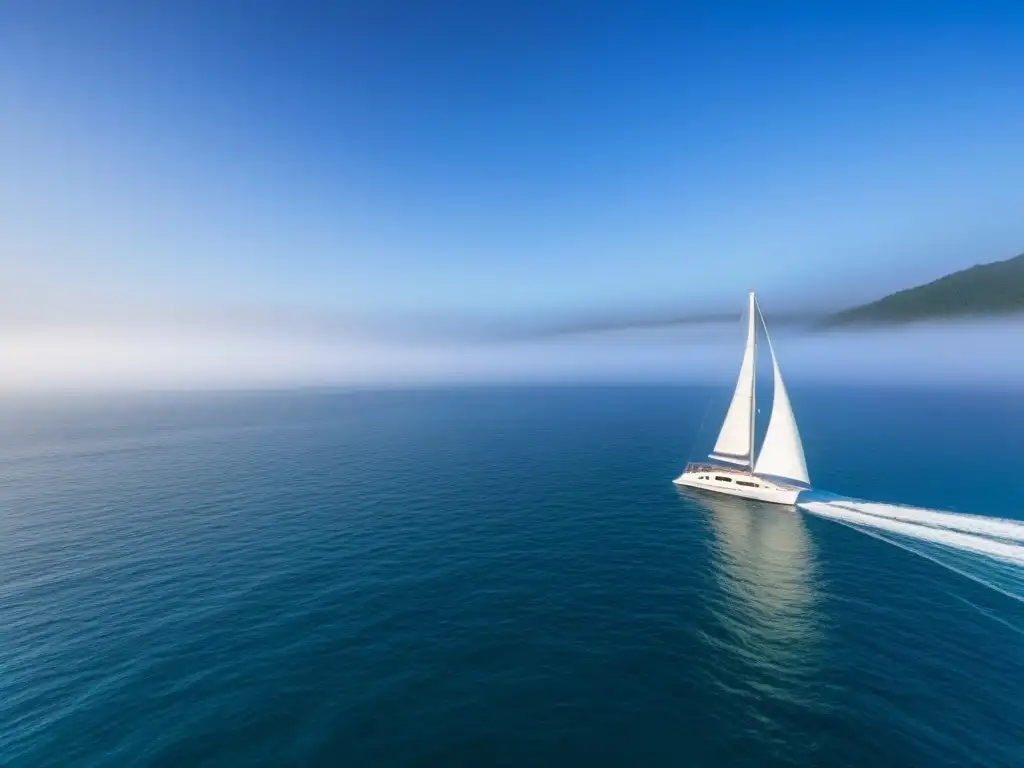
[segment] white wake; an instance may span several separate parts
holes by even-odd
[[[1024,542],[1024,522],[1006,519],[955,513],[897,505],[849,500],[830,502],[851,511],[943,529],[970,533],[1012,541]]]
[[[925,558],[1014,599],[1024,602],[1024,522],[1013,520],[870,502],[830,496],[825,499],[810,500],[797,504],[804,511],[839,523]]]
[[[984,555],[1017,565],[1024,565],[1024,545],[1012,543],[1003,539],[963,532],[972,528],[976,520],[994,524],[994,519],[948,513],[940,513],[910,508],[878,504],[858,504],[859,508],[845,502],[804,502],[800,507],[814,514],[849,523],[856,526],[885,531],[965,551]],[[1016,534],[1024,541],[1024,526],[1008,521],[1000,521],[1008,530],[1014,525],[1022,530]],[[862,511],[864,507],[871,508],[872,512]]]

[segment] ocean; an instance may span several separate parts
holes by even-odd
[[[320,391],[9,397],[0,402],[0,766],[26,766],[1021,766],[1024,758],[1024,566],[932,542],[924,545],[801,510],[678,492],[670,481],[712,443],[729,392],[688,386],[523,386],[377,391]],[[815,487],[843,497],[1009,519],[1024,519],[1024,391],[789,387]]]

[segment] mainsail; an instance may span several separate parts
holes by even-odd
[[[753,467],[756,353],[755,297],[752,292],[749,297],[748,330],[745,350],[735,391],[713,451],[710,456],[715,459],[731,463]]]

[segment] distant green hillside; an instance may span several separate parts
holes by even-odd
[[[919,321],[1005,315],[1024,311],[1024,253],[1008,260],[975,266],[951,274],[929,283],[894,293],[876,301],[837,313],[824,321],[824,326],[831,327],[853,325],[889,325]]]

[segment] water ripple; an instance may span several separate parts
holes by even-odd
[[[6,442],[0,452],[0,765],[112,765],[1011,765],[1024,763],[1019,736],[1022,614],[1003,596],[856,531],[789,509],[675,492],[669,481],[679,464],[680,435],[697,428],[700,411],[677,389],[562,390],[158,397],[54,412],[0,411]],[[843,458],[852,479],[877,471]],[[823,408],[801,418],[824,421],[835,409]]]

